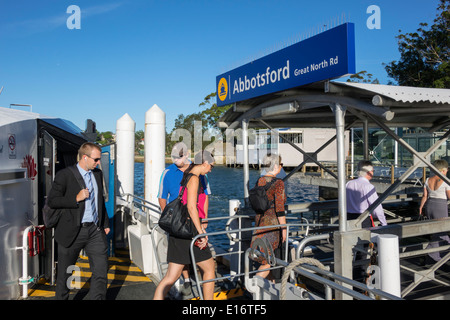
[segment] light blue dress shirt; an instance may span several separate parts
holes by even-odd
[[[97,199],[98,195],[98,188],[95,177],[94,176],[92,172],[92,183],[94,191],[95,192],[90,191],[90,196],[85,201],[85,209],[82,220],[82,223],[87,222],[94,222],[93,220],[93,216],[94,212],[92,210],[93,206],[92,205],[92,200]],[[85,184],[89,189],[89,173],[93,171],[87,171],[82,168],[77,164],[77,167],[80,173],[83,178]],[[98,210],[97,205],[98,205],[97,201],[94,201],[94,205],[97,211],[97,217],[98,215]],[[95,197],[92,196],[94,195]]]

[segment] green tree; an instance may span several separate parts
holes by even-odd
[[[200,108],[207,108],[202,111],[186,115],[180,113],[175,120],[174,129],[170,133],[166,134],[166,153],[170,154],[172,148],[176,141],[171,141],[172,135],[173,132],[178,129],[186,129],[194,138],[194,125],[195,121],[201,121],[202,125],[202,134],[208,130],[218,130],[216,124],[221,115],[229,109],[233,105],[225,105],[227,106],[218,107],[215,101],[216,95],[215,91],[207,95],[204,99],[204,101],[199,104]],[[211,143],[211,141],[203,141],[203,147]]]
[[[206,124],[208,128],[210,128],[215,127],[218,120],[219,120],[220,116],[224,114],[232,105],[227,105],[219,107],[215,101],[216,95],[215,91],[211,93],[205,97],[203,102],[198,105],[201,107],[208,107],[202,113],[205,120],[206,120]]]
[[[170,133],[166,134],[166,155],[170,155],[174,144],[179,141],[172,141],[172,135],[176,129],[184,129],[188,131],[193,137],[194,129],[194,121],[202,121],[203,126],[205,126],[205,121],[203,121],[203,117],[201,112],[190,114],[186,116],[180,113],[175,120],[174,127]],[[203,132],[203,127],[202,130]]]
[[[186,116],[182,114],[178,115],[177,119],[175,119],[174,128],[177,129],[186,129],[191,132],[192,131],[193,133],[194,126],[194,122],[196,121],[200,121],[204,122],[204,117],[201,111],[197,113],[193,113]]]
[[[143,154],[144,150],[144,146],[141,142],[143,141],[145,135],[143,130],[139,130],[135,132],[135,154]]]
[[[369,73],[366,72],[368,71],[361,71],[357,73],[350,76],[349,77],[347,80],[347,82],[367,83],[375,84],[379,84],[379,80],[377,78],[373,79],[372,80],[373,74]]]
[[[96,142],[101,145],[106,145],[111,144],[115,142],[115,138],[114,134],[110,131],[105,131],[107,132],[98,132]]]
[[[450,67],[449,63],[450,51],[450,0],[441,0],[437,9],[438,11],[433,25],[428,29],[428,23],[421,23],[417,32],[411,33],[401,34],[397,36],[401,56],[399,61],[393,61],[385,66],[388,76],[396,81],[399,85],[421,87],[446,88],[450,88]]]

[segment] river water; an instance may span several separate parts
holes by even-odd
[[[232,168],[217,165],[208,175],[211,191],[212,193],[209,198],[209,217],[221,217],[229,215],[229,200],[237,199],[244,203],[244,195],[243,172],[243,168]],[[319,190],[317,186],[300,184],[300,173],[296,173],[290,178],[286,182],[287,203],[298,202],[318,201],[319,194]],[[135,174],[134,191],[136,195],[144,197],[144,163],[135,163]],[[222,220],[215,222],[213,221],[208,225],[207,232],[220,231],[224,230],[224,227],[227,220]],[[249,184],[251,189],[255,184],[260,174],[259,170],[249,169],[250,180]],[[218,236],[219,247],[226,246],[228,242],[226,236]]]

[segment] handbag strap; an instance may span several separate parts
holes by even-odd
[[[189,181],[192,176],[194,176],[194,174],[190,173],[186,176],[186,180],[184,184],[181,184],[182,188],[179,193],[179,196],[177,196],[181,199],[183,195]],[[197,202],[198,204],[199,193],[197,189]],[[200,178],[199,176],[199,190],[200,188]]]

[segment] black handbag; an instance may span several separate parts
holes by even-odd
[[[47,229],[54,228],[58,224],[62,211],[62,209],[53,209],[49,207],[47,202],[49,198],[47,198],[44,205],[43,210],[42,208],[44,224]]]
[[[275,200],[269,201],[267,196],[267,192],[273,184],[279,178],[274,178],[269,182],[268,182],[263,186],[258,186],[259,178],[255,185],[255,187],[249,190],[249,200],[250,204],[254,211],[258,214],[263,214],[274,205]]]
[[[187,239],[191,239],[198,234],[197,230],[195,226],[190,217],[186,204],[183,204],[182,199],[183,194],[190,176],[189,177],[184,185],[183,185],[178,197],[166,205],[161,215],[158,223],[160,228],[167,232],[171,236],[178,238]]]

